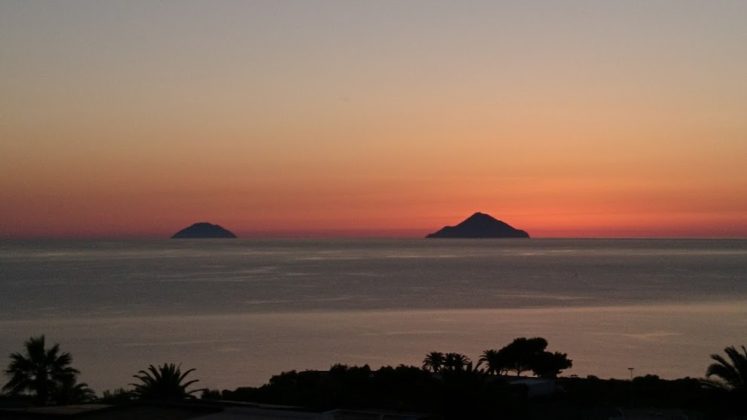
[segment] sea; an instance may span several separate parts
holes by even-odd
[[[265,239],[230,240],[70,241],[0,241],[0,367],[4,367],[11,352],[21,351],[26,338],[42,335],[71,354],[81,379],[98,392],[128,387],[136,373],[151,364],[180,363],[183,368],[193,368],[198,387],[225,389],[266,384],[272,375],[291,370],[326,369],[337,363],[372,366],[421,365],[426,352],[461,352],[476,361],[484,350],[501,348],[517,337],[545,337],[550,351],[567,353],[574,366],[562,374],[624,379],[648,374],[668,378],[704,376],[711,354],[722,352],[726,346],[747,344],[747,240],[595,239]]]

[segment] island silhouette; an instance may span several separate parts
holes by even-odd
[[[174,239],[191,239],[214,238],[236,238],[237,236],[228,230],[216,224],[212,224],[207,222],[198,222],[175,233],[171,238]]]
[[[438,231],[427,235],[426,238],[529,238],[529,234],[525,231],[516,229],[504,222],[496,219],[488,214],[477,212],[455,226],[448,226],[444,227]]]

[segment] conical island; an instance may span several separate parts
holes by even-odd
[[[218,225],[205,222],[199,222],[181,230],[172,236],[172,239],[186,239],[209,238],[236,238],[236,235],[224,228]]]
[[[525,231],[516,229],[504,222],[496,219],[489,215],[484,213],[476,212],[471,216],[455,226],[447,226],[434,233],[427,235],[426,238],[529,238],[529,234]]]

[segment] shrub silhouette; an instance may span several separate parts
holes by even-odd
[[[60,385],[55,390],[53,398],[56,404],[64,405],[67,404],[75,404],[89,402],[95,400],[96,396],[93,390],[89,388],[86,383],[78,383],[76,378],[73,375],[64,379]]]
[[[396,367],[385,366],[373,371],[368,365],[356,366],[334,365],[327,371],[290,371],[272,377],[267,385],[257,388],[240,388],[233,391],[223,391],[222,398],[226,399],[305,407],[321,411],[337,408],[360,409],[376,409],[432,413],[436,418],[453,419],[464,419],[497,418],[500,414],[507,418],[516,418],[514,413],[523,409],[525,402],[521,388],[511,386],[499,379],[480,374],[465,361],[461,368],[443,369],[437,374],[422,368],[401,365]]]

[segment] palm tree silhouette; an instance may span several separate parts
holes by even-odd
[[[745,346],[741,346],[742,353],[733,346],[728,346],[724,350],[729,359],[727,360],[719,354],[714,354],[710,357],[717,363],[713,363],[707,368],[706,375],[709,378],[713,376],[719,378],[715,381],[710,381],[711,385],[731,390],[738,393],[747,396],[747,350]]]
[[[458,353],[447,353],[444,357],[443,369],[451,371],[463,371],[467,369],[467,368],[472,369],[472,364],[469,358],[465,355]]]
[[[434,373],[437,373],[443,368],[445,360],[444,354],[440,352],[429,352],[426,356],[423,362],[422,367],[424,370],[428,370]]]
[[[194,398],[193,393],[201,391],[200,389],[187,391],[187,387],[199,381],[197,379],[184,382],[185,378],[196,369],[191,369],[181,372],[180,365],[171,363],[159,366],[149,365],[148,370],[141,370],[133,377],[139,380],[140,384],[130,384],[135,387],[134,392],[140,399],[163,400],[180,400],[188,398]]]
[[[47,404],[58,390],[62,388],[67,384],[74,383],[79,371],[71,367],[72,357],[68,352],[60,353],[59,344],[56,344],[49,349],[45,349],[45,335],[37,337],[31,337],[24,344],[26,354],[14,353],[10,354],[11,362],[4,373],[12,379],[3,386],[3,390],[13,395],[29,392],[33,394],[38,404]]]
[[[492,375],[501,375],[505,374],[507,369],[506,365],[506,361],[503,353],[498,350],[490,349],[483,352],[479,360],[482,363],[486,363],[487,367],[486,372]]]

